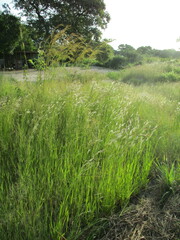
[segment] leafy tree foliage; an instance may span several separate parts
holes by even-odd
[[[0,53],[2,54],[6,54],[10,53],[11,54],[15,51],[32,51],[36,50],[36,48],[35,44],[32,39],[31,36],[33,33],[32,29],[24,24],[21,24],[20,19],[6,11],[4,11],[4,12],[0,14],[0,30],[1,28],[0,35]]]
[[[118,51],[117,53],[122,56],[126,58],[127,63],[133,63],[141,61],[141,57],[138,53],[131,45],[126,44],[122,44],[118,46]]]
[[[16,51],[23,51],[21,50],[30,51],[36,51],[37,49],[36,43],[33,40],[34,29],[31,28],[31,27],[24,24],[21,24],[20,29],[20,38],[17,46],[15,50]]]
[[[1,15],[0,13],[0,27],[2,30],[0,33],[0,53],[6,54],[10,53],[11,54],[16,51],[35,51],[38,49],[37,48],[30,35],[34,32],[30,29],[30,27],[20,23],[20,20],[16,17],[10,14],[6,14],[2,13]]]
[[[177,51],[173,49],[169,49],[161,50],[154,49],[153,51],[153,55],[161,58],[179,58],[180,56],[179,52],[177,52]]]
[[[137,51],[139,54],[150,55],[152,55],[153,51],[152,47],[150,46],[142,46],[138,48]]]
[[[10,10],[11,10],[8,4],[7,3],[3,3],[5,4],[2,4],[3,12],[5,14],[10,14]]]
[[[0,16],[0,30],[1,28],[0,35],[0,53],[12,53],[17,46],[19,42],[20,36],[20,20],[16,17],[10,14],[1,13]]]
[[[126,54],[128,52],[136,50],[130,45],[126,44],[120,44],[118,47],[118,49],[121,53],[122,55],[123,53]]]
[[[29,24],[35,28],[39,34],[39,38],[43,36],[43,38],[47,38],[55,27],[60,24],[65,26],[70,25],[71,27],[71,32],[80,34],[90,39],[93,38],[97,40],[101,34],[100,29],[105,28],[110,19],[109,14],[105,10],[105,5],[103,0],[65,0],[67,1],[61,0],[14,0],[15,8],[23,10],[23,14],[27,17]]]
[[[122,56],[118,55],[114,56],[106,65],[106,67],[108,67],[114,69],[120,69],[124,68],[127,63],[126,59]]]
[[[111,60],[114,56],[114,50],[108,43],[108,39],[107,41],[105,40],[97,45],[99,45],[99,52],[96,57],[97,60],[99,64],[103,66],[105,64]]]

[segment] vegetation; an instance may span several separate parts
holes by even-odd
[[[109,21],[109,16],[105,9],[104,1],[95,0],[91,1],[74,0],[60,1],[34,1],[14,0],[15,6],[23,11],[28,20],[27,25],[21,23],[19,18],[11,15],[6,4],[4,13],[0,13],[0,24],[3,30],[0,36],[1,43],[0,55],[11,54],[16,51],[31,51],[38,50],[38,58],[29,61],[37,71],[37,81],[30,82],[26,71],[24,71],[24,82],[18,81],[0,74],[0,167],[0,239],[17,240],[90,240],[125,239],[150,240],[178,240],[180,227],[178,210],[180,195],[179,191],[180,177],[180,150],[179,146],[180,130],[180,73],[179,52],[174,50],[156,50],[147,45],[136,49],[126,44],[121,44],[116,52],[109,44],[109,40],[101,40],[99,28],[103,29]],[[92,64],[117,70],[102,74],[80,69],[74,66],[88,66]]]
[[[155,62],[157,63],[146,64],[142,65],[134,66],[127,68],[122,71],[113,72],[109,72],[107,75],[110,79],[122,81],[122,82],[137,85],[139,85],[147,83],[148,84],[152,84],[160,82],[179,82],[180,80],[180,67],[179,62],[170,62],[160,63]]]
[[[139,65],[141,65],[145,63],[162,62],[169,62],[170,60],[175,61],[180,58],[180,51],[177,51],[173,49],[169,49],[161,50],[153,49],[149,46],[144,46],[137,48],[139,49],[135,49],[131,46],[126,44],[123,44],[119,45],[118,50],[114,50],[114,56],[110,57],[108,62],[107,62],[102,66],[114,69],[122,69],[126,68],[130,66]]]
[[[71,27],[71,32],[82,35],[88,39],[92,39],[93,38],[97,40],[100,38],[101,34],[100,30],[105,28],[110,19],[109,15],[106,11],[104,1],[94,0],[89,1],[75,0],[57,1],[53,0],[49,1],[23,0],[14,0],[15,6],[16,8],[20,9],[27,18],[29,25],[35,29],[38,34],[38,41],[45,39],[51,34],[53,29],[61,24],[65,26],[70,25]]]
[[[32,51],[37,49],[37,48],[31,37],[32,31],[30,27],[26,25],[21,23],[19,18],[13,15],[8,12],[3,12],[1,13],[0,14],[0,26],[2,30],[0,34],[0,43],[1,41],[0,50],[0,54],[12,54],[17,51],[21,51],[25,49],[27,51]]]
[[[44,81],[30,82],[18,82],[1,77],[0,98],[0,133],[1,185],[0,202],[1,206],[0,217],[0,238],[17,240],[26,239],[32,240],[37,239],[92,239],[99,236],[97,231],[88,231],[92,226],[105,217],[126,207],[131,199],[146,187],[150,179],[160,182],[159,189],[161,202],[165,204],[167,196],[177,191],[179,180],[179,119],[180,115],[179,108],[179,83],[166,83],[149,86],[145,85],[134,87],[123,83],[103,81],[104,75],[74,73],[67,70],[56,69],[50,69],[46,72]]]
[[[17,46],[20,38],[20,20],[16,17],[10,14],[8,14],[0,13],[0,30],[1,28],[0,35],[0,43],[1,41],[0,48],[0,54],[11,53],[12,53]]]
[[[81,61],[76,57],[78,64],[87,65],[95,65],[118,70],[126,68],[130,66],[139,65],[146,63],[175,60],[180,58],[180,52],[172,49],[161,50],[153,49],[149,46],[143,46],[138,48],[137,50],[128,44],[120,44],[118,50],[114,50],[109,44],[110,40],[103,40],[100,38],[101,34],[99,29],[105,28],[109,20],[109,16],[105,9],[105,4],[96,0],[92,2],[75,0],[72,5],[72,1],[59,1],[58,3],[55,1],[32,1],[16,0],[14,1],[16,8],[21,10],[26,17],[26,23],[21,23],[19,18],[11,14],[7,4],[5,6],[5,11],[0,14],[0,23],[3,30],[0,36],[1,42],[0,53],[7,54],[19,51],[28,51],[45,52],[52,39],[51,37],[57,35],[61,32],[66,32],[66,39],[68,44],[72,44],[72,36],[79,37],[81,44],[83,38],[84,46],[88,46],[88,48],[99,50],[90,60],[88,54],[84,54],[83,60],[81,54]],[[59,54],[63,60],[58,62],[59,66],[65,63],[75,63],[75,61],[69,61],[69,57],[66,59],[66,49],[64,53],[64,40],[57,38],[56,43],[60,46]],[[169,74],[161,77],[164,78],[177,80],[177,73],[167,73]],[[76,49],[76,55],[79,54],[78,49]]]
[[[100,43],[96,43],[96,48],[98,45],[99,50],[98,54],[96,56],[96,65],[102,66],[102,67],[107,65],[107,64],[114,56],[114,49],[108,44],[108,40],[105,40]]]

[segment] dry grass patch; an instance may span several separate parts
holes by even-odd
[[[98,237],[95,239],[108,240],[179,240],[180,232],[180,192],[177,192],[171,195],[162,206],[158,198],[157,189],[152,192],[150,190],[147,196],[144,194],[138,201],[138,203],[132,205],[122,216],[116,215],[111,216],[108,221],[108,226],[104,231],[104,237]]]

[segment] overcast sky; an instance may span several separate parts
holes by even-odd
[[[173,48],[178,49],[180,48],[180,42],[176,42],[177,38],[180,37],[180,0],[104,0],[107,10],[111,16],[111,20],[103,34],[103,37],[106,38],[117,39],[111,44],[116,48],[120,44],[130,44],[136,48],[142,46],[147,46],[149,45],[154,48],[161,49],[169,49]]]
[[[136,48],[143,46],[150,46],[157,49],[169,49],[173,48],[177,50],[180,48],[180,42],[175,41],[180,37],[180,0],[104,0],[107,10],[111,16],[111,20],[107,28],[103,33],[103,38],[116,39],[111,44],[115,49],[121,44],[127,44],[131,45]],[[9,3],[12,1],[10,0],[0,0],[0,4],[5,3],[3,2]]]

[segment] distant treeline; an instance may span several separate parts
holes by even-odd
[[[130,45],[126,44],[122,44],[117,48],[119,49],[115,50],[108,44],[107,44],[97,58],[98,59],[98,63],[100,66],[107,67],[115,69],[118,69],[126,67],[128,65],[141,64],[145,62],[152,62],[161,60],[164,61],[167,59],[179,59],[180,57],[180,51],[177,51],[173,49],[168,49],[162,50],[154,49],[150,46],[142,46],[136,49]]]
[[[91,65],[95,65],[115,69],[121,69],[130,65],[134,65],[159,61],[159,60],[164,61],[167,59],[180,59],[180,52],[173,49],[158,50],[148,46],[142,46],[136,49],[130,45],[126,44],[120,44],[117,50],[112,47],[109,40],[103,40],[100,38],[90,37],[86,38],[81,32],[74,33],[72,27],[68,27],[64,25],[60,25],[59,28],[52,28],[49,36],[40,35],[34,25],[26,23],[22,23],[20,19],[7,11],[0,12],[0,29],[2,29],[0,35],[0,68],[11,67],[15,65],[18,60],[22,61],[22,65],[29,64],[26,53],[31,54],[36,54],[38,59],[38,53],[42,50],[45,52],[49,51],[54,54],[49,62],[56,60],[57,64],[55,65],[67,64]],[[16,59],[18,54],[22,55],[21,59]],[[14,63],[6,59],[14,59]],[[43,61],[47,59],[45,55]]]

